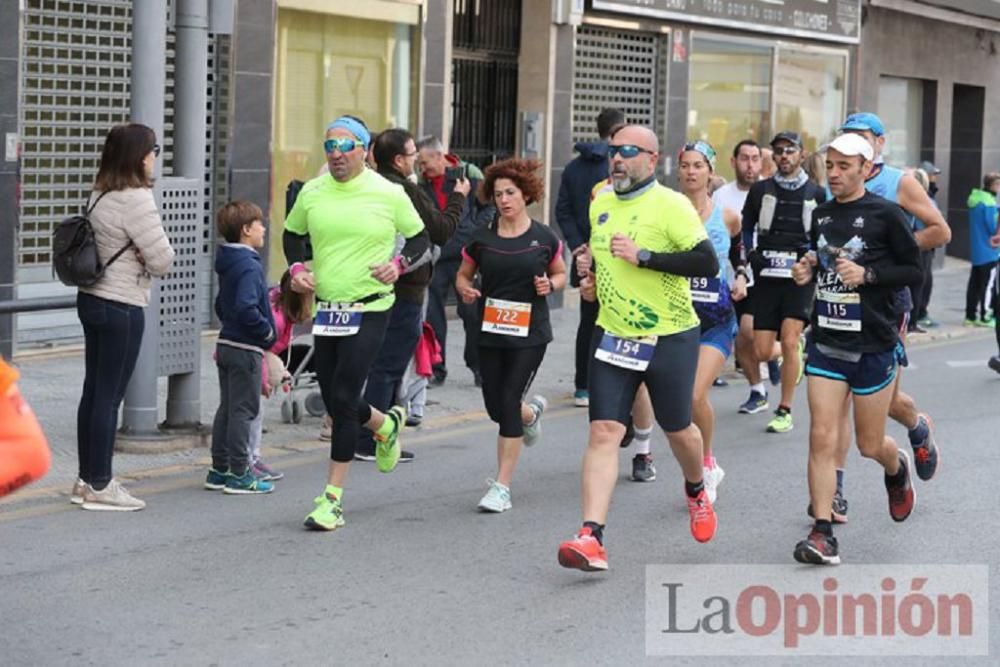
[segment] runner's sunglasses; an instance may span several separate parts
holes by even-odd
[[[621,145],[608,145],[608,152],[609,158],[613,158],[620,154],[624,159],[630,159],[635,157],[642,153],[654,154],[656,152],[635,145],[627,144]]]
[[[361,144],[357,140],[346,138],[331,138],[325,140],[323,145],[326,153],[332,153],[335,149],[343,153],[351,152]]]

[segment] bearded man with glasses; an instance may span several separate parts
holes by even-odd
[[[774,417],[767,425],[766,432],[783,433],[793,429],[791,412],[795,389],[803,377],[804,342],[802,332],[812,313],[815,290],[813,285],[796,285],[792,278],[792,268],[808,249],[813,210],[828,199],[825,190],[810,181],[802,166],[805,154],[799,133],[783,130],[770,143],[778,170],[772,177],[754,184],[749,191],[742,213],[743,246],[748,250],[755,281],[753,308],[754,348],[757,360],[772,361],[776,338],[781,342],[781,398]]]

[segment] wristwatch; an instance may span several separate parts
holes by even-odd
[[[638,267],[643,268],[647,268],[648,264],[652,257],[652,252],[646,249],[640,249],[637,254],[638,263]]]
[[[877,284],[877,277],[875,271],[873,267],[867,267],[864,271],[864,279],[863,284],[872,285]]]

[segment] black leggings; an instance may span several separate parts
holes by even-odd
[[[333,430],[331,446],[331,460],[338,462],[348,462],[353,460],[361,426],[371,419],[371,407],[362,399],[362,391],[371,366],[380,349],[388,323],[388,312],[364,312],[359,332],[352,336],[314,336],[314,363],[317,379],[326,408],[333,421]]]
[[[521,404],[543,359],[547,345],[543,344],[537,346],[521,348],[509,348],[479,347],[480,370],[482,378],[482,391],[486,408],[491,420],[498,424],[500,437],[513,438],[523,437],[523,425],[521,415]]]
[[[966,319],[972,320],[977,319],[977,313],[980,319],[984,319],[989,311],[986,304],[986,294],[991,273],[996,263],[988,263],[982,265],[972,266],[967,287],[966,302]]]

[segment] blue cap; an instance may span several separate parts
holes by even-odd
[[[849,115],[841,127],[840,131],[869,131],[879,137],[885,134],[884,126],[881,120],[876,114],[868,112],[862,112]]]

